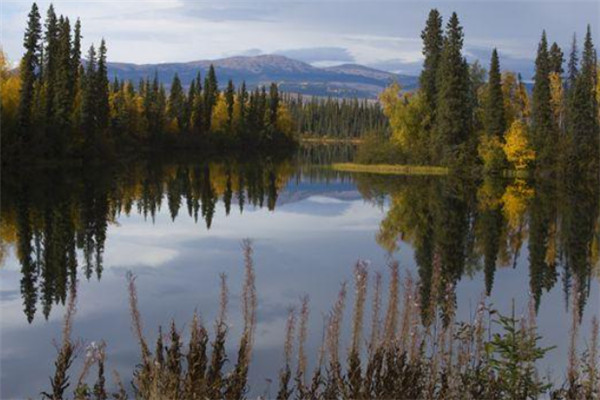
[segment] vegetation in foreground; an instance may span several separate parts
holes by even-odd
[[[598,322],[594,317],[591,338],[586,351],[579,357],[575,348],[580,318],[574,306],[568,365],[564,385],[556,387],[537,370],[536,364],[551,348],[541,347],[532,304],[523,317],[516,318],[514,308],[510,316],[500,315],[481,300],[470,322],[455,322],[455,306],[452,300],[432,311],[436,318],[426,325],[419,324],[419,284],[408,275],[401,281],[398,263],[390,262],[387,308],[383,307],[382,275],[375,272],[372,297],[368,299],[369,269],[367,262],[358,261],[354,268],[354,300],[351,325],[351,339],[345,352],[340,350],[342,323],[348,297],[348,286],[342,283],[336,300],[325,322],[323,341],[313,370],[309,370],[305,348],[308,329],[309,298],[302,297],[298,309],[291,307],[286,321],[284,348],[285,361],[280,370],[276,398],[281,399],[375,399],[526,399],[544,397],[559,399],[597,399],[600,395],[600,372],[598,362]],[[140,362],[134,370],[131,391],[126,388],[118,374],[114,373],[116,393],[108,393],[105,374],[106,362],[105,343],[88,347],[83,368],[72,383],[69,370],[79,345],[70,338],[75,310],[76,285],[72,288],[65,318],[63,333],[49,392],[42,393],[48,399],[69,399],[68,387],[74,382],[73,398],[78,399],[160,399],[247,398],[249,391],[248,374],[256,325],[257,296],[251,243],[243,241],[245,277],[241,299],[244,322],[236,359],[229,360],[225,350],[228,330],[227,313],[229,294],[225,275],[221,275],[220,308],[212,336],[195,313],[191,322],[188,343],[173,321],[166,336],[160,328],[154,352],[144,336],[134,276],[128,275],[129,300],[133,329],[140,346]],[[446,285],[438,273],[433,279],[437,296],[444,298],[451,285]],[[93,385],[88,378],[94,365],[97,369],[97,376]],[[365,313],[369,300],[372,314],[369,322]],[[364,330],[365,323],[371,326],[368,335]],[[442,268],[438,260],[437,272]]]
[[[432,166],[406,165],[380,164],[368,164],[346,163],[336,163],[332,165],[333,170],[348,172],[355,172],[400,175],[447,175],[449,171],[448,168]]]

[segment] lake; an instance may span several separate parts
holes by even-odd
[[[337,173],[327,168],[327,162],[351,159],[351,150],[303,149],[296,159],[233,159],[204,162],[187,157],[124,162],[106,166],[26,169],[2,173],[0,330],[1,398],[37,397],[48,388],[56,352],[52,340],[60,340],[65,301],[71,282],[78,280],[78,299],[73,335],[86,343],[107,341],[107,367],[118,370],[127,384],[140,355],[131,327],[126,276],[129,270],[135,275],[146,337],[153,343],[159,324],[166,328],[172,319],[184,328],[196,309],[209,328],[219,309],[219,274],[226,273],[230,292],[228,320],[233,347],[243,326],[240,300],[244,271],[241,241],[249,237],[253,242],[258,300],[256,340],[249,374],[251,394],[276,394],[277,375],[283,360],[284,328],[289,306],[297,306],[305,293],[311,299],[307,349],[311,366],[321,343],[323,316],[331,309],[342,281],[351,285],[356,260],[368,260],[370,278],[379,270],[386,285],[390,260],[398,260],[403,278],[409,274],[420,282],[421,310],[444,301],[456,302],[457,320],[470,320],[482,296],[503,314],[526,314],[532,300],[543,345],[557,345],[539,365],[559,384],[563,381],[574,308],[581,317],[579,345],[583,350],[593,316],[599,314],[599,188],[584,182],[527,181],[519,179],[473,180],[450,177],[416,177]],[[445,299],[430,293],[435,276],[452,289]],[[352,308],[347,307],[343,326],[348,327]],[[83,355],[79,356],[74,371],[78,371]],[[235,347],[228,354],[235,361]],[[424,310],[420,318],[431,318]]]

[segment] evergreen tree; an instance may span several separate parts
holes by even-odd
[[[576,79],[569,104],[570,125],[569,134],[572,141],[574,154],[571,159],[582,173],[589,171],[593,174],[598,174],[599,143],[598,104],[596,96],[597,74],[597,58],[592,39],[591,29],[588,25],[581,58],[580,71]]]
[[[550,66],[550,72],[554,72],[561,76],[564,72],[563,66],[564,60],[564,55],[562,51],[556,42],[553,42],[549,52]]]
[[[19,104],[18,111],[18,126],[20,127],[22,140],[27,144],[31,138],[31,133],[30,133],[34,102],[35,92],[35,83],[38,78],[37,73],[39,72],[41,61],[40,55],[41,49],[41,27],[39,9],[34,2],[28,15],[28,21],[24,36],[24,43],[25,53],[22,59],[19,70],[21,83]]]
[[[191,121],[193,109],[195,94],[196,96],[196,81],[197,80],[193,79],[190,84],[187,97],[186,98],[184,114],[184,122],[185,130],[189,132],[191,125],[192,127]]]
[[[176,120],[177,125],[179,130],[182,131],[185,129],[185,119],[184,110],[186,101],[181,82],[177,74],[175,74],[172,81],[170,93],[168,103],[168,115],[171,120]]]
[[[193,130],[196,134],[201,135],[204,131],[204,105],[202,92],[201,75],[198,71],[195,82],[195,91],[192,108],[191,117],[191,121]]]
[[[97,125],[96,116],[97,107],[96,80],[97,69],[96,66],[96,54],[94,46],[91,45],[88,52],[85,72],[82,83],[82,103],[81,116],[82,120],[81,124],[84,134],[84,139],[86,151],[90,151],[95,139],[95,133]]]
[[[239,90],[238,96],[239,108],[240,112],[239,113],[239,119],[237,124],[238,126],[238,130],[243,134],[246,119],[247,109],[248,94],[245,81],[243,81]]]
[[[468,70],[468,65],[462,54],[463,38],[463,32],[456,13],[453,13],[448,23],[437,78],[438,92],[437,96],[436,121],[435,127],[437,144],[437,155],[445,165],[460,163],[467,160],[473,152],[470,145],[472,110],[470,99],[470,84]]]
[[[553,115],[551,103],[551,95],[549,73],[550,75],[550,64],[545,30],[544,31],[539,45],[535,65],[534,87],[532,93],[532,123],[533,143],[537,156],[538,166],[542,168],[552,168],[555,154],[553,146],[556,142],[557,136],[553,121]]]
[[[81,32],[81,23],[79,17],[76,22],[74,27],[73,38],[73,42],[71,54],[72,70],[72,74],[75,86],[79,79],[79,73],[81,62],[81,41],[82,37]]]
[[[423,68],[419,79],[422,92],[428,109],[427,111],[431,118],[435,118],[435,114],[438,88],[437,76],[444,40],[443,41],[442,18],[437,9],[432,9],[429,14],[425,29],[421,32],[421,37],[423,41],[423,54],[425,58],[423,64]]]
[[[213,109],[216,104],[218,97],[218,84],[214,68],[211,63],[206,79],[205,77],[203,107],[204,105],[204,125],[207,130],[210,129],[212,118],[212,113]]]
[[[567,88],[569,89],[573,88],[577,77],[578,71],[578,62],[579,64],[578,52],[576,36],[574,33],[572,41],[571,50],[568,63],[568,73]]]
[[[55,150],[58,154],[63,151],[67,137],[66,132],[70,127],[73,102],[73,89],[74,87],[72,71],[70,24],[68,19],[61,16],[59,22],[59,34],[58,39],[56,80],[55,84],[54,103],[55,117],[53,122],[56,128],[55,137]]]
[[[45,91],[45,117],[46,121],[53,121],[54,117],[54,106],[55,86],[57,69],[58,43],[58,21],[52,4],[48,8],[45,24],[45,42],[43,76]]]
[[[277,113],[279,106],[280,99],[278,91],[277,83],[272,83],[270,87],[269,96],[269,123],[271,126],[275,126],[277,121]]]
[[[108,127],[109,115],[110,111],[109,104],[109,96],[108,92],[109,88],[109,84],[107,66],[107,61],[106,57],[107,51],[105,41],[103,38],[100,44],[98,58],[98,62],[95,80],[96,89],[95,90],[97,97],[97,125],[100,130],[103,131]]]
[[[233,82],[230,78],[225,93],[225,98],[227,109],[227,126],[230,131],[233,123],[234,101],[235,90],[234,87]]]
[[[504,101],[502,89],[501,75],[498,54],[495,48],[492,53],[486,99],[484,107],[484,117],[486,133],[489,135],[494,135],[501,139],[506,129],[504,110]]]

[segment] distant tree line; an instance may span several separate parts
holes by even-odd
[[[381,97],[384,112],[389,118],[392,131],[390,146],[399,148],[401,155],[394,161],[419,164],[437,164],[460,167],[482,165],[487,172],[494,173],[509,168],[520,170],[529,168],[554,173],[580,171],[598,175],[600,149],[598,100],[600,96],[596,51],[592,42],[591,30],[588,26],[581,54],[574,37],[566,71],[563,52],[555,42],[549,46],[545,31],[539,44],[535,65],[534,85],[530,96],[520,77],[511,72],[501,73],[499,57],[495,48],[492,52],[489,73],[477,63],[469,65],[462,53],[464,34],[456,13],[452,14],[444,31],[442,27],[442,17],[434,8],[430,13],[422,34],[424,63],[420,79],[420,89],[412,93],[403,93],[399,85],[395,84],[385,90]]]
[[[57,16],[53,6],[49,7],[43,27],[38,7],[34,2],[31,8],[24,36],[25,51],[17,75],[10,72],[5,55],[1,56],[0,75],[2,82],[2,159],[15,157],[60,159],[67,156],[89,157],[118,151],[126,147],[163,149],[165,145],[211,147],[217,145],[253,148],[291,146],[293,127],[289,114],[281,101],[277,84],[248,91],[244,83],[237,90],[230,80],[225,90],[220,90],[213,66],[202,81],[199,73],[185,93],[180,79],[175,75],[168,94],[156,77],[142,80],[137,84],[117,80],[109,82],[107,70],[107,48],[103,39],[97,49],[92,45],[88,51],[85,61],[81,63],[81,22],[77,20],[72,30],[69,17]]]
[[[305,98],[300,95],[284,95],[283,99],[289,111],[297,133],[313,137],[327,137],[345,139],[353,139],[360,138],[369,132],[385,133],[389,131],[388,119],[384,114],[380,103],[375,101],[352,99],[321,98],[317,97]]]

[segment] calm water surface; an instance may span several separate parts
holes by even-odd
[[[456,300],[458,319],[469,319],[482,295],[503,313],[525,313],[530,297],[535,302],[543,345],[557,345],[540,366],[559,382],[563,380],[573,305],[582,310],[581,343],[589,331],[592,316],[598,314],[599,197],[597,185],[507,180],[474,182],[452,178],[386,177],[338,174],[305,161],[322,162],[348,157],[346,152],[305,152],[303,161],[231,160],[210,163],[146,161],[108,167],[13,172],[2,176],[0,330],[0,398],[38,397],[40,390],[48,390],[56,351],[51,342],[60,337],[65,298],[71,281],[78,279],[79,285],[74,335],[87,343],[104,339],[108,343],[107,362],[127,381],[140,355],[130,327],[125,276],[128,270],[137,275],[139,299],[147,337],[154,341],[158,324],[167,325],[172,318],[183,327],[196,309],[210,325],[217,312],[219,273],[226,272],[231,293],[229,311],[232,345],[236,343],[241,326],[240,291],[243,278],[241,239],[252,238],[254,243],[258,299],[258,322],[254,358],[250,369],[251,393],[260,394],[270,390],[266,378],[276,378],[283,358],[284,326],[289,305],[297,305],[302,294],[309,294],[311,307],[308,353],[315,355],[321,339],[322,317],[334,302],[341,281],[351,281],[353,264],[359,259],[370,260],[370,272],[381,271],[386,281],[389,258],[399,260],[403,274],[410,273],[421,282],[421,298],[424,303],[441,301],[429,295],[434,263],[440,260],[442,280],[455,286],[451,300]],[[578,302],[572,303],[572,293],[578,293]]]

